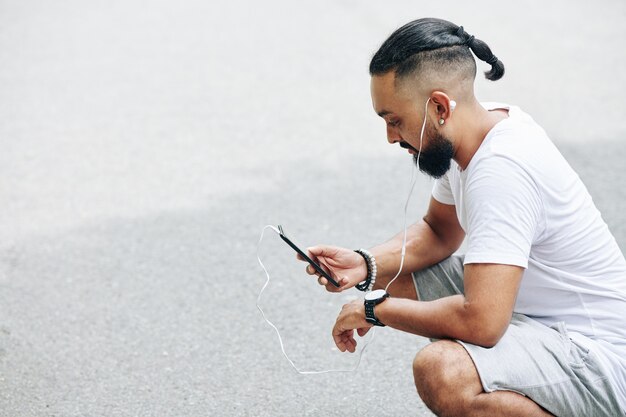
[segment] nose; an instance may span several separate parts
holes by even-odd
[[[401,137],[395,128],[389,125],[387,125],[387,139],[390,144],[392,144],[403,141]]]

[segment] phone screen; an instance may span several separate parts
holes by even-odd
[[[333,278],[316,263],[312,259],[308,257],[306,253],[302,250],[285,235],[282,226],[278,225],[278,228],[280,232],[280,238],[284,241],[301,256],[319,273],[325,278],[333,285],[336,287],[340,287],[339,283]]]

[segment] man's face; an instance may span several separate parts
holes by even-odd
[[[423,117],[427,96],[422,99],[404,88],[395,88],[395,76],[393,72],[378,76],[373,76],[371,82],[371,92],[373,107],[377,114],[384,119],[387,125],[387,137],[390,144],[398,143],[401,147],[407,149],[413,156],[415,163],[419,154],[419,169],[434,178],[442,177],[448,170],[455,151],[452,142],[440,134],[432,122],[427,121],[422,140],[421,153],[419,152],[421,128],[424,121]]]

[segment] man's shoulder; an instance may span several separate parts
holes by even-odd
[[[510,107],[510,117],[499,122],[487,135],[468,167],[468,175],[477,172],[494,170],[493,166],[502,166],[507,169],[522,169],[534,176],[540,175],[545,168],[549,166],[561,165],[564,160],[563,156],[548,136],[546,132],[528,116],[520,110],[514,112],[514,107]]]

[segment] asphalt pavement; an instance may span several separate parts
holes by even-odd
[[[410,362],[427,339],[386,328],[377,330],[356,371],[300,376],[282,355],[275,331],[263,321],[255,303],[266,278],[257,261],[257,243],[263,226],[281,224],[303,246],[324,242],[353,248],[373,246],[401,230],[412,161],[403,149],[386,144],[384,125],[371,109],[367,66],[373,52],[396,27],[417,17],[438,16],[463,25],[466,31],[487,42],[506,67],[506,77],[494,83],[478,78],[476,92],[480,100],[518,104],[543,126],[584,181],[623,251],[626,247],[626,157],[625,76],[626,3],[619,1],[438,2],[347,0],[304,2],[272,1],[18,1],[0,1],[0,416],[430,416],[414,389]],[[339,308],[360,293],[326,294],[309,278],[290,250],[272,233],[265,236],[259,252],[272,277],[260,304],[282,333],[286,351],[300,370],[351,369],[359,357],[333,350],[330,331]],[[413,222],[424,212],[432,182],[423,176],[418,180],[408,215]]]

